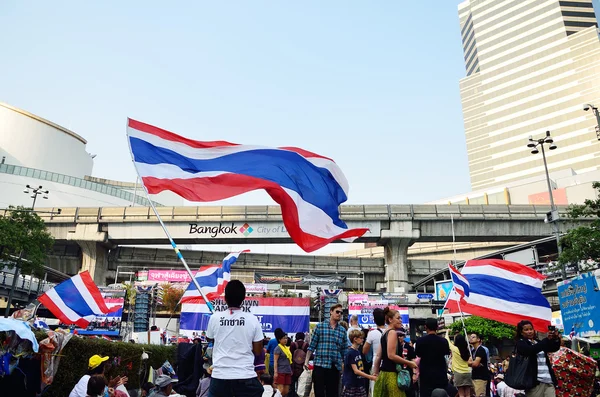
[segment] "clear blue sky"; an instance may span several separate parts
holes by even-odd
[[[274,146],[289,145],[301,147],[333,158],[341,166],[351,185],[349,203],[420,203],[470,191],[458,81],[465,75],[457,13],[458,0],[428,2],[414,1],[299,1],[295,2],[259,1],[229,2],[85,1],[30,2],[3,0],[0,12],[0,100],[48,119],[75,131],[88,140],[87,151],[96,154],[94,176],[133,181],[135,177],[125,138],[125,118],[132,117],[198,140],[218,140]],[[252,196],[248,204],[269,203],[267,196]]]

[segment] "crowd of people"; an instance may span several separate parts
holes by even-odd
[[[260,323],[255,316],[240,309],[245,298],[245,287],[240,281],[232,280],[225,289],[225,298],[228,308],[211,316],[204,336],[208,345],[203,351],[203,377],[197,383],[195,397],[303,397],[313,393],[315,397],[517,397],[521,395],[529,397],[550,397],[555,395],[556,380],[547,354],[560,348],[560,335],[554,330],[550,330],[545,338],[538,340],[531,322],[524,320],[518,324],[514,353],[528,358],[528,373],[531,387],[525,390],[514,390],[504,382],[504,375],[509,366],[509,356],[492,364],[489,350],[483,345],[482,336],[475,332],[439,335],[437,318],[426,319],[423,336],[412,341],[406,331],[399,312],[389,307],[373,310],[375,326],[369,330],[359,328],[356,316],[350,317],[350,325],[344,323],[342,304],[331,306],[328,319],[318,324],[310,335],[299,332],[292,338],[282,329],[276,329],[272,340],[265,339]],[[126,396],[126,378],[107,379],[103,376],[106,357],[94,356],[89,361],[89,371],[74,388],[69,397]],[[174,380],[166,375],[160,375],[153,384],[144,385],[141,396],[172,396]]]

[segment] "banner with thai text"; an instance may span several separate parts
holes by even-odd
[[[284,298],[262,297],[250,297],[245,299],[241,307],[242,311],[255,315],[258,319],[262,326],[263,332],[272,333],[277,328],[281,328],[287,333],[308,332],[310,321],[310,298]],[[211,314],[204,300],[198,299],[182,304],[180,323],[180,331],[187,335],[206,330]],[[211,302],[215,309],[215,316],[228,309],[226,303],[223,299],[217,299]]]
[[[344,276],[334,276],[306,274],[295,274],[273,273],[266,273],[254,272],[254,280],[256,283],[279,284],[285,284],[308,285],[312,284],[327,285],[341,285],[345,283],[346,277]]]
[[[576,336],[585,337],[596,337],[600,336],[600,293],[597,279],[593,273],[586,273],[577,277],[557,283],[557,287],[562,319],[565,334],[570,333],[573,329]]]

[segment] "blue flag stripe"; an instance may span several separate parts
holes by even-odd
[[[72,310],[82,317],[91,315],[98,314],[93,312],[93,311],[82,296],[75,285],[71,279],[69,279],[55,287],[56,292],[58,293],[65,304]]]
[[[467,296],[468,297],[470,293],[470,288],[469,284],[466,283],[460,278],[455,274],[451,272],[451,276],[452,280],[455,285],[460,285],[463,289],[466,297]]]
[[[464,274],[470,284],[470,292],[474,294],[478,294],[500,299],[512,302],[545,307],[550,307],[547,299],[543,296],[538,288],[502,278],[488,275],[476,274]]]
[[[201,160],[186,157],[171,150],[155,146],[139,138],[129,137],[134,158],[136,162],[150,164],[172,164],[189,173],[213,171],[220,171],[249,176],[273,182],[288,189],[296,191],[305,201],[323,210],[333,221],[336,226],[347,228],[346,224],[339,218],[338,209],[339,205],[347,200],[346,194],[327,169],[315,166],[298,154],[284,150],[270,149],[260,149],[245,151],[208,160]]]

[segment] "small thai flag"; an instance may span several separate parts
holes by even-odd
[[[470,286],[469,282],[453,265],[449,263],[448,265],[451,278],[454,285],[454,289],[461,295],[466,298],[468,298],[470,293]]]
[[[576,332],[573,324],[571,331],[569,335],[569,339],[572,340],[574,340],[572,339],[576,336]]]
[[[209,301],[218,298],[223,294],[228,283],[231,277],[231,267],[242,253],[251,252],[248,250],[244,250],[239,252],[231,253],[224,258],[222,264],[218,266],[207,266],[201,267],[195,275],[196,280],[202,289],[202,291]],[[201,298],[201,296],[194,283],[195,282],[191,282],[181,299],[181,303]]]

